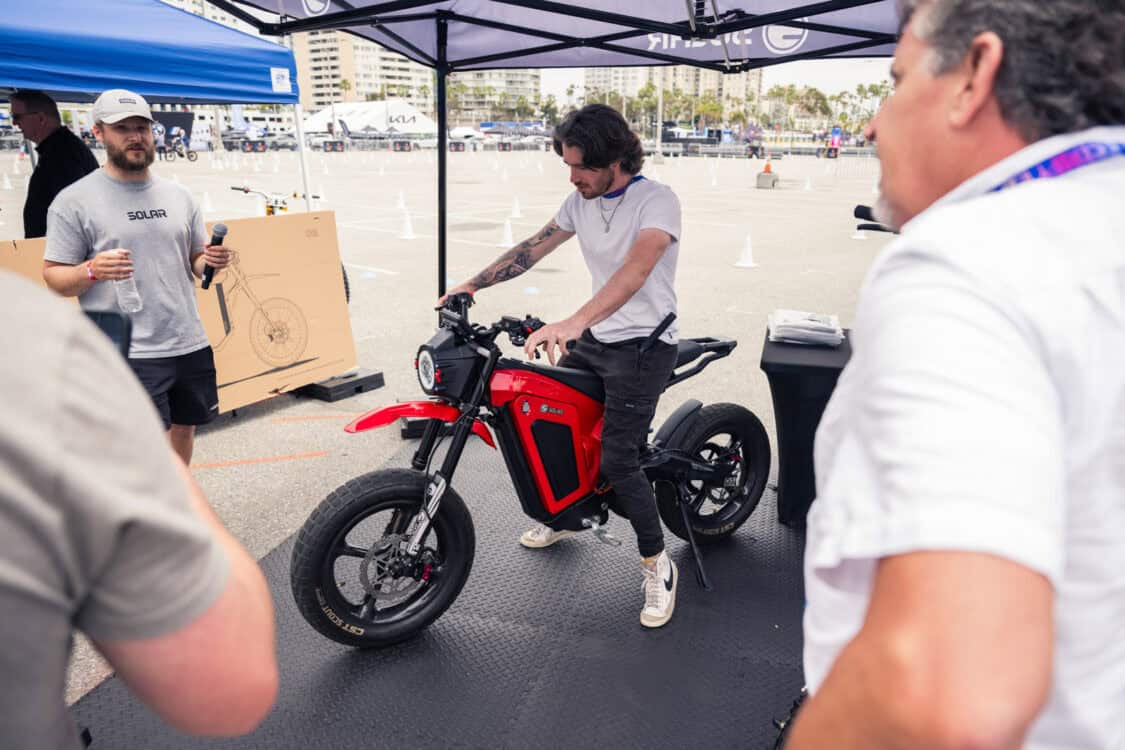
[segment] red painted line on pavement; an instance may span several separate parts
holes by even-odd
[[[267,457],[200,464],[192,464],[189,468],[193,470],[230,467],[246,465],[325,457],[329,455],[328,451],[314,453],[296,454],[285,456]]]

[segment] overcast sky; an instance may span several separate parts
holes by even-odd
[[[793,84],[798,86],[807,85],[817,87],[830,96],[842,90],[853,90],[858,83],[869,84],[889,79],[890,58],[859,58],[852,60],[822,60],[802,61],[767,67],[763,72],[764,89],[777,85]],[[575,84],[579,92],[583,84],[582,69],[542,69],[541,74],[541,91],[543,95],[554,94],[559,101],[565,101],[565,91],[568,85]]]

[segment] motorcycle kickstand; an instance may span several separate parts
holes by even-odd
[[[710,582],[704,567],[701,556],[690,521],[686,504],[680,496],[678,503],[695,565],[695,570],[697,581],[702,588],[706,591],[714,591],[713,587]]]

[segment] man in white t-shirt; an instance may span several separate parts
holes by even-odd
[[[904,27],[891,71],[897,87],[864,134],[877,142],[882,170],[879,215],[902,233],[873,264],[861,294],[852,335],[852,355],[815,436],[817,499],[808,518],[804,667],[811,696],[797,716],[787,748],[1025,748],[1029,750],[1125,749],[1125,394],[1125,44],[1125,4],[1084,0],[914,0],[901,3]]]
[[[670,188],[640,175],[645,155],[639,139],[616,109],[595,103],[569,114],[554,131],[554,148],[570,169],[570,180],[576,189],[563,204],[556,217],[534,235],[513,248],[472,279],[448,293],[474,292],[520,275],[572,236],[578,235],[581,252],[592,277],[592,297],[569,318],[545,326],[527,339],[528,356],[542,346],[553,366],[558,350],[560,365],[590,370],[602,377],[606,393],[600,473],[610,485],[637,534],[644,578],[645,603],[639,619],[643,627],[662,627],[672,616],[679,574],[666,552],[653,489],[640,468],[639,456],[660,395],[675,364],[678,338],[675,323],[661,327],[666,318],[676,312],[674,281],[679,245],[681,218],[679,202]],[[544,548],[574,533],[538,525],[519,539],[527,548]]]

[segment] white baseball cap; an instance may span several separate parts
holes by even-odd
[[[112,89],[104,92],[98,97],[93,106],[92,113],[94,122],[115,123],[130,117],[138,116],[150,121],[154,120],[149,106],[144,98],[133,92],[123,89]]]

